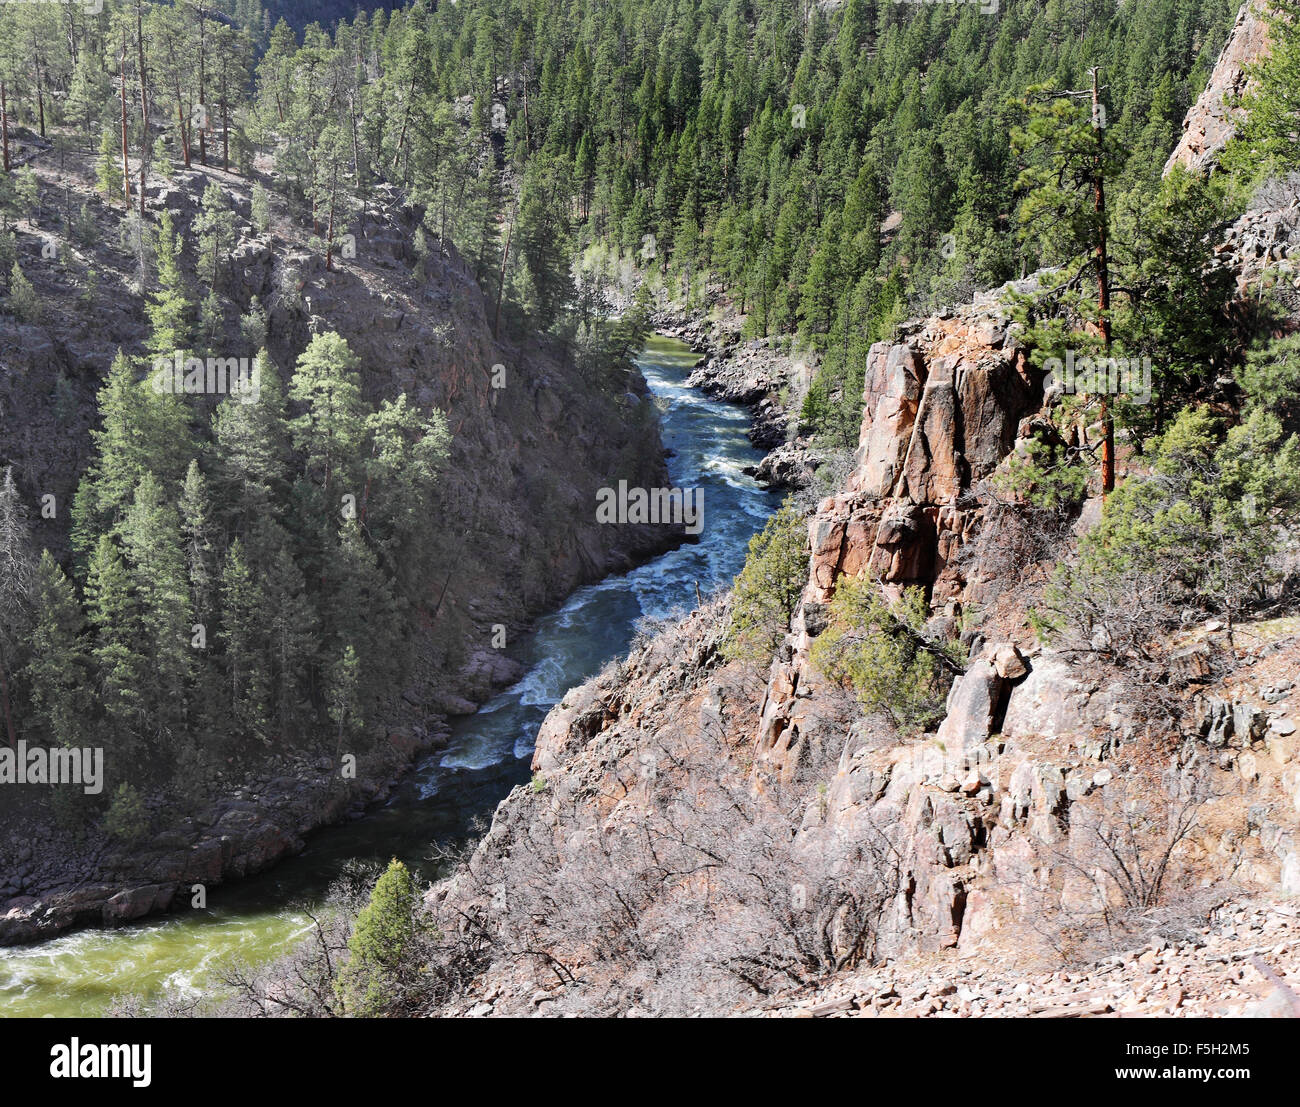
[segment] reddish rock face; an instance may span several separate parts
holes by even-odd
[[[1175,163],[1195,172],[1206,169],[1222,151],[1235,132],[1235,114],[1230,107],[1232,99],[1242,94],[1248,86],[1246,67],[1268,54],[1267,29],[1261,17],[1261,0],[1246,0],[1205,89],[1185,119],[1183,136],[1166,164],[1167,174]]]
[[[914,335],[897,344],[877,343],[869,352],[857,466],[844,494],[826,500],[811,523],[810,603],[827,603],[840,576],[859,577],[869,572],[892,584],[927,586],[943,598],[959,598],[965,584],[956,576],[955,557],[960,547],[979,527],[975,511],[957,505],[973,483],[988,476],[1014,447],[1020,422],[1042,404],[1042,386],[1027,369],[1023,352],[1007,341],[1004,321],[994,312],[974,312],[968,316],[928,319]]]
[[[856,470],[850,480],[850,491],[860,491],[873,499],[891,494],[898,477],[925,383],[925,365],[910,346],[878,343],[870,349],[864,393],[864,413],[860,436]]]
[[[759,724],[758,747],[770,763],[787,763],[800,741],[799,698],[822,679],[807,659],[811,633],[804,614],[829,604],[840,578],[876,577],[894,592],[913,585],[924,587],[936,609],[949,601],[976,602],[979,582],[967,583],[957,560],[960,549],[980,532],[981,510],[967,494],[974,483],[989,476],[1015,447],[1019,429],[1043,404],[1042,380],[1028,370],[1024,354],[1008,336],[1007,324],[996,307],[986,303],[953,316],[933,317],[913,327],[901,343],[878,343],[869,351],[857,464],[844,493],[825,499],[810,522],[810,570],[803,611],[794,618],[788,658],[774,664]],[[990,693],[983,716],[991,716],[998,698]],[[970,727],[987,737],[989,717]]]

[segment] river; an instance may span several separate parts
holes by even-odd
[[[439,874],[429,856],[431,843],[460,841],[472,834],[474,817],[487,817],[512,787],[529,779],[529,761],[537,729],[553,703],[627,649],[643,619],[664,618],[694,607],[696,581],[706,594],[727,585],[743,563],[747,544],[779,502],[742,472],[762,458],[747,440],[748,414],[744,409],[709,399],[684,384],[695,358],[682,342],[656,335],[637,360],[662,411],[663,442],[676,453],[667,462],[674,487],[703,489],[703,530],[698,539],[631,571],[579,589],[557,610],[543,617],[511,653],[525,665],[525,675],[470,716],[456,721],[448,749],[421,760],[381,809],[311,836],[303,853],[257,876],[209,890],[209,907],[113,930],[82,930],[31,946],[0,950],[0,1014],[7,1016],[81,1016],[102,1014],[115,997],[131,994],[154,996],[164,989],[203,992],[213,966],[228,958],[262,962],[286,950],[309,926],[302,909],[318,902],[349,858],[382,863],[396,855],[431,880]]]

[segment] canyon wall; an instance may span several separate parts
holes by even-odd
[[[733,978],[778,959],[772,947],[816,912],[814,880],[843,881],[845,866],[879,873],[869,955],[857,960],[841,904],[816,933],[849,964],[890,966],[834,1011],[903,1003],[886,980],[910,967],[929,987],[962,964],[1021,972],[1108,953],[1107,941],[1192,942],[1208,909],[1235,896],[1300,894],[1300,759],[1292,671],[1300,656],[1295,630],[1243,632],[1230,644],[1217,624],[1200,631],[1195,649],[1230,657],[1230,676],[1215,680],[1192,664],[1179,678],[1183,707],[1171,728],[1156,732],[1127,691],[1101,672],[1039,646],[1024,627],[1026,596],[1005,589],[1009,577],[1033,578],[1027,563],[1010,572],[990,481],[1030,436],[1044,434],[1053,396],[1031,368],[995,298],[911,324],[871,350],[856,465],[843,490],[822,502],[809,520],[808,575],[801,603],[766,675],[722,655],[728,603],[708,606],[634,650],[627,660],[567,695],[541,728],[534,757],[535,785],[511,794],[467,867],[429,894],[431,910],[512,937],[454,1013],[675,1012],[685,988],[701,1011],[745,1006]],[[919,585],[931,596],[932,625],[956,636],[964,615],[978,613],[964,673],[954,682],[938,729],[908,738],[870,717],[809,659],[839,584],[871,576],[888,592]],[[1172,896],[1148,904],[1142,939],[1106,936],[1142,895],[1118,886],[1106,836],[1128,812],[1147,820],[1132,844],[1143,881],[1166,850]],[[1201,995],[1160,991],[1134,967],[1126,1005],[1142,1013],[1223,1014],[1225,1001],[1207,972]],[[813,983],[789,984],[789,997],[836,994],[835,971]],[[614,890],[630,916],[623,922],[599,906]],[[544,947],[564,971],[517,952]],[[1076,534],[1097,516],[1095,500],[1075,520]],[[764,1011],[796,1002],[767,996]],[[535,884],[517,870],[526,856]],[[765,850],[746,844],[766,834]]]
[[[440,481],[442,585],[413,616],[421,645],[420,668],[392,705],[373,752],[362,756],[356,780],[342,783],[331,759],[270,750],[261,765],[211,781],[186,814],[151,800],[155,831],[141,847],[117,847],[44,826],[42,813],[6,789],[0,809],[0,943],[29,940],[84,923],[118,923],[189,900],[189,888],[255,872],[304,847],[304,835],[383,796],[404,764],[445,739],[445,716],[464,714],[521,673],[519,665],[491,646],[494,624],[514,633],[577,586],[631,566],[682,539],[672,528],[598,524],[595,491],[625,478],[632,486],[655,487],[668,483],[656,409],[640,374],[632,371],[617,389],[587,379],[563,344],[543,337],[514,341],[494,336],[486,301],[470,269],[449,244],[418,259],[412,245],[421,215],[388,186],[379,187],[356,226],[354,257],[337,256],[331,270],[308,242],[310,231],[277,212],[273,232],[259,231],[251,221],[251,181],[215,170],[153,179],[145,203],[153,216],[170,210],[179,230],[191,227],[208,183],[216,183],[236,225],[226,289],[221,355],[255,352],[240,335],[238,315],[259,303],[266,313],[267,345],[285,383],[313,334],[340,332],[360,359],[363,393],[372,403],[405,392],[417,407],[443,409],[452,433],[451,454]],[[72,496],[90,454],[98,388],[116,352],[142,355],[147,326],[127,219],[92,190],[70,167],[45,166],[38,148],[32,159],[47,209],[84,202],[94,232],[74,239],[67,230],[19,223],[16,235],[23,264],[43,307],[39,324],[0,317],[0,466],[12,466],[34,526],[36,544],[65,556]],[[211,400],[194,396],[197,424],[207,422]],[[58,507],[51,519],[37,509],[47,493]],[[87,290],[77,276],[89,264],[98,276]]]
[[[1266,54],[1268,47],[1267,27],[1262,17],[1265,0],[1246,0],[1239,13],[1228,40],[1220,54],[1206,87],[1184,120],[1182,137],[1166,164],[1165,173],[1175,164],[1194,171],[1203,171],[1211,167],[1235,132],[1235,112],[1231,102],[1246,91],[1249,84],[1248,67]]]

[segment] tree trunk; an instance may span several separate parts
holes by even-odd
[[[206,133],[208,126],[206,99],[205,55],[205,34],[206,12],[205,6],[200,4],[197,10],[199,25],[198,82],[200,112],[199,141],[200,159],[203,166],[207,167],[206,140]]]
[[[65,34],[73,70],[75,71],[79,59],[74,8],[74,5],[62,5],[65,16]]]
[[[178,129],[184,166],[190,169],[191,164],[190,150],[179,87],[177,87],[177,105]]]
[[[508,226],[504,245],[502,261],[499,278],[493,326],[494,339],[498,335],[500,314],[503,295],[504,285],[513,229],[514,215],[512,214],[511,222]]]
[[[120,55],[121,137],[123,180],[124,196],[128,209],[131,203],[130,190],[130,180],[128,156],[128,141],[129,133],[128,128],[126,94],[127,86],[125,68],[126,40],[125,29],[122,33],[122,47]]]
[[[228,109],[226,79],[227,75],[225,59],[223,55],[220,86],[220,92],[222,115],[222,148],[223,166],[226,171],[230,172],[229,159],[229,144]]]
[[[16,735],[12,717],[7,676],[3,662],[0,660],[0,701],[2,701],[8,742],[10,749],[16,748]]]
[[[42,138],[46,138],[46,125],[44,107],[42,73],[39,57],[35,52],[35,44],[33,44],[34,54],[34,62],[38,107],[39,129]]]
[[[3,156],[3,168],[6,173],[11,169],[8,132],[7,97],[7,88],[5,82],[0,78],[0,134],[2,134]]]
[[[1104,129],[1100,122],[1099,67],[1092,69],[1093,126],[1096,131],[1098,148],[1093,178],[1098,230],[1097,244],[1099,324],[1107,360],[1111,355],[1112,342],[1110,307],[1106,213],[1103,173],[1104,153]],[[1115,449],[1114,426],[1108,399],[1103,391],[1101,414],[1103,429],[1102,460],[1102,487],[1103,495],[1113,491],[1115,484]]]
[[[142,221],[146,218],[145,201],[149,132],[147,97],[147,80],[143,42],[141,5],[137,0],[136,11],[137,54],[142,125],[139,192],[139,213]]]
[[[396,168],[401,158],[410,117],[411,101],[416,80],[416,74],[413,69],[407,92],[405,111],[393,162],[393,168]]]
[[[326,265],[327,270],[332,270],[333,244],[333,239],[335,227],[335,216],[337,188],[338,164],[336,156],[332,169],[330,202],[328,219]]]

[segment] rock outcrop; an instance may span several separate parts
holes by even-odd
[[[993,302],[905,327],[899,342],[875,344],[869,353],[864,394],[864,411],[855,466],[845,491],[822,502],[810,523],[810,577],[790,639],[790,659],[779,663],[764,701],[758,743],[779,760],[800,742],[800,700],[821,681],[807,659],[811,639],[806,616],[828,605],[841,578],[875,577],[891,587],[923,586],[930,595],[932,608],[954,612],[981,599],[980,580],[969,580],[956,555],[979,533],[984,511],[970,494],[975,484],[989,477],[1012,449],[1026,420],[1043,402],[1042,374],[1031,369],[1000,309]]]
[[[1233,100],[1248,89],[1248,66],[1266,55],[1268,47],[1267,27],[1262,17],[1265,0],[1245,0],[1228,39],[1216,63],[1206,87],[1184,120],[1182,138],[1166,163],[1165,173],[1175,164],[1197,172],[1211,167],[1235,132],[1235,111],[1232,106]]]

